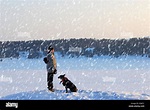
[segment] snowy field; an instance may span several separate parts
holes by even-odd
[[[63,57],[56,56],[58,67],[58,73],[54,77],[54,87],[56,91],[52,93],[47,91],[47,82],[46,84],[47,77],[46,66],[43,61],[43,59],[27,59],[23,58],[17,59],[1,59],[4,60],[0,62],[0,100],[14,99],[23,100],[27,99],[36,100],[42,99],[43,100],[131,100],[129,99],[150,100],[150,58],[130,56],[126,57],[113,58],[106,56],[101,57],[85,58],[87,57],[71,58]],[[64,86],[61,85],[59,79],[57,78],[60,74],[64,74],[76,85],[79,90],[77,93],[65,93]]]

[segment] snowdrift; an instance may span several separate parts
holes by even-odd
[[[113,92],[108,92],[110,91],[106,92],[98,91],[82,90],[79,90],[79,91],[75,93],[76,92],[69,93],[65,93],[65,90],[55,90],[55,92],[51,92],[47,90],[35,90],[37,91],[22,92],[15,94],[8,95],[1,98],[0,99],[1,100],[146,100],[150,98],[150,96],[145,94],[134,95],[130,94],[120,94]]]

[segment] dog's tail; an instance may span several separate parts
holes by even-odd
[[[78,91],[77,87],[76,89],[76,93]]]

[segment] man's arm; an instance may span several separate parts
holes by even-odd
[[[46,58],[45,56],[43,60],[47,65],[48,61],[47,56]]]
[[[53,62],[53,65],[54,69],[57,69],[57,66],[55,57],[52,53],[51,57]]]

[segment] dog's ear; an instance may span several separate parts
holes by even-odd
[[[60,77],[64,78],[65,76],[65,74]]]

